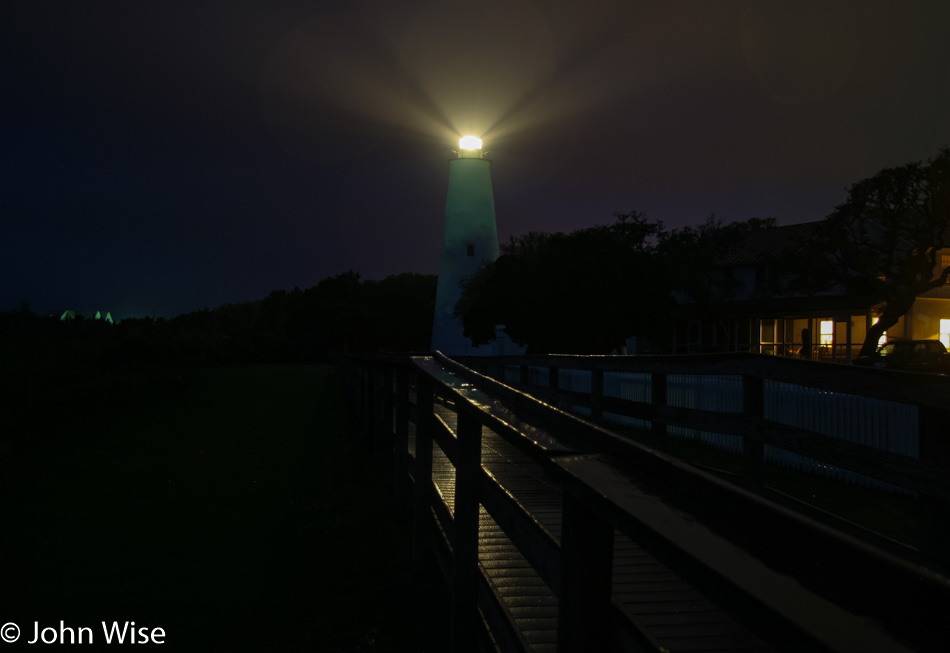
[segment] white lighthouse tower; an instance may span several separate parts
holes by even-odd
[[[458,158],[450,160],[449,179],[431,347],[448,355],[481,354],[492,353],[489,346],[473,347],[471,341],[464,337],[462,322],[454,317],[453,310],[461,294],[461,283],[473,275],[483,261],[495,261],[500,256],[490,170],[491,160],[484,158],[481,139],[466,135],[459,142]]]

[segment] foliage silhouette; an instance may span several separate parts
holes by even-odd
[[[478,345],[494,339],[496,324],[505,324],[508,335],[531,353],[571,353],[588,354],[607,353],[624,347],[625,340],[635,333],[656,336],[658,320],[672,310],[672,299],[665,279],[655,267],[653,252],[662,229],[662,223],[647,220],[644,213],[617,214],[615,223],[571,232],[550,234],[530,233],[510,241],[497,261],[483,265],[477,274],[463,285],[463,292],[455,312],[462,321],[467,335]]]
[[[851,186],[847,200],[821,223],[813,246],[806,249],[800,284],[816,289],[824,289],[840,284],[849,293],[868,297],[879,304],[880,316],[878,322],[870,327],[859,356],[872,354],[880,336],[910,310],[918,296],[947,282],[950,268],[940,264],[939,250],[950,245],[950,149],[945,148],[929,160],[881,170],[875,175]]]
[[[728,298],[736,289],[735,284],[715,270],[717,259],[753,230],[774,226],[774,219],[758,219],[729,223],[713,216],[700,226],[665,231],[661,222],[648,220],[643,212],[618,213],[613,224],[556,234],[530,233],[510,241],[503,249],[503,255],[493,263],[486,264],[465,285],[455,312],[475,344],[487,343],[495,336],[495,324],[504,324],[513,341],[526,346],[529,353],[605,354],[624,350],[625,341],[633,335],[643,340],[655,351],[665,351],[677,305],[673,292],[686,293],[703,311],[711,311],[716,302]]]

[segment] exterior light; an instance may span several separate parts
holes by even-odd
[[[482,140],[476,136],[467,135],[459,139],[459,148],[462,150],[478,150],[482,149]]]

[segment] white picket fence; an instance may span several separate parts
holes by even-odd
[[[767,379],[764,384],[765,419],[911,457],[918,457],[918,421],[917,406],[822,390]],[[737,375],[670,374],[667,380],[667,403],[671,406],[726,412],[741,412],[743,408],[741,376]],[[914,494],[902,488],[766,444],[764,448],[765,459],[785,467],[857,484],[908,494]],[[651,378],[649,373],[604,371],[604,395],[641,402],[651,401]],[[743,452],[743,438],[739,436],[670,426],[667,430],[668,436],[698,440],[716,448],[737,454]],[[591,393],[591,371],[563,369],[559,370],[559,388],[584,393]],[[606,412],[603,419],[624,426],[643,429],[651,428],[648,421]],[[533,385],[548,386],[548,367],[528,367],[528,382]],[[520,378],[518,366],[506,366],[505,382],[517,383]],[[570,404],[561,408],[590,416],[590,409]]]
[[[805,429],[829,436],[915,458],[919,456],[917,406],[828,391],[769,380],[765,384],[765,417],[776,422]],[[914,494],[899,487],[771,446],[766,444],[764,454],[766,459],[784,466],[845,481],[907,494]]]

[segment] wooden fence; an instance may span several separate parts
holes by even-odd
[[[950,450],[950,378],[835,365],[753,354],[613,357],[584,356],[488,357],[458,358],[475,369],[562,407],[596,419],[653,431],[655,446],[663,450],[666,437],[694,437],[721,449],[745,454],[749,479],[756,479],[762,462],[767,460],[816,474],[936,499],[938,504],[946,501]]]
[[[533,368],[547,370],[546,403],[438,354],[348,359],[346,379],[366,438],[379,457],[391,461],[396,502],[411,504],[416,561],[432,547],[441,554],[452,597],[451,650],[670,651],[714,637],[679,612],[659,615],[667,630],[658,630],[656,613],[665,610],[660,598],[643,599],[620,554],[622,541],[641,548],[688,588],[709,599],[719,611],[749,630],[759,650],[889,651],[943,649],[943,620],[950,601],[950,582],[942,567],[895,546],[847,535],[663,454],[552,407],[550,397],[585,407],[599,420],[605,412],[645,421],[661,446],[670,428],[689,428],[741,437],[749,477],[755,479],[769,445],[913,490],[931,516],[947,518],[950,487],[946,470],[946,443],[933,439],[943,432],[946,384],[914,388],[914,381],[855,376],[844,382],[828,373],[798,367],[784,379],[819,388],[838,380],[838,390],[884,399],[914,399],[919,414],[920,458],[892,453],[783,424],[766,418],[766,385],[780,376],[761,355],[637,359],[555,357],[468,361],[504,378],[504,367],[517,367],[519,382],[529,385]],[[555,622],[519,618],[509,597],[511,588],[493,576],[486,530],[499,529],[498,541],[510,543],[541,585],[535,596],[550,595]],[[669,376],[677,374],[738,375],[741,394],[740,410],[720,411],[672,405]],[[604,391],[605,373],[649,374],[649,397],[620,398]],[[533,466],[544,472],[535,482],[558,502],[556,517],[523,486],[519,472]],[[562,369],[590,370],[590,388],[587,392],[559,387]],[[947,551],[946,521],[928,535],[932,552]],[[644,600],[657,602],[644,613]]]

